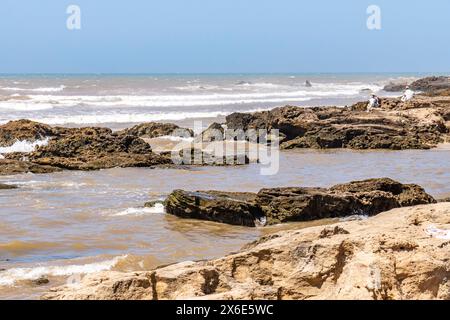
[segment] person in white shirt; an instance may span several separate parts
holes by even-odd
[[[402,97],[401,96],[401,101],[404,102],[411,100],[414,96],[414,94],[415,94],[413,90],[411,90],[409,86],[407,86],[405,91]]]
[[[379,98],[375,95],[373,94],[369,100],[369,102],[367,106],[367,112],[369,112],[374,108],[378,108],[380,106],[380,102]]]

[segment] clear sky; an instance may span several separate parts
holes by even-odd
[[[308,0],[70,0],[0,0],[0,73],[183,73],[348,72],[450,72],[450,0]],[[81,30],[69,31],[66,27],[66,9],[71,3],[81,7]],[[381,8],[381,30],[368,30],[366,9],[373,3]]]

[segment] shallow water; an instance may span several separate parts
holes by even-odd
[[[245,228],[209,222],[182,219],[165,214],[158,208],[142,208],[147,200],[164,199],[174,188],[193,190],[217,189],[235,191],[256,191],[263,187],[290,186],[328,186],[353,180],[375,177],[390,177],[405,183],[416,183],[422,185],[429,193],[438,198],[450,196],[450,150],[441,148],[432,150],[386,151],[362,151],[334,150],[328,151],[296,150],[282,152],[280,158],[280,171],[274,176],[260,176],[260,164],[234,167],[203,167],[187,169],[155,169],[139,168],[113,169],[91,172],[65,172],[41,175],[27,174],[0,178],[0,182],[19,185],[19,190],[0,190],[0,269],[6,269],[0,272],[0,298],[37,298],[47,287],[66,282],[69,276],[104,270],[144,270],[159,265],[184,260],[218,257],[236,250],[265,233],[277,231],[281,228],[303,227],[319,223],[331,223],[326,221],[260,228]],[[50,278],[50,284],[37,287],[28,282],[42,275]]]

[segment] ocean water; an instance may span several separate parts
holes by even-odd
[[[25,76],[13,75],[0,77],[0,124],[13,119],[26,118],[54,125],[80,126],[87,125],[96,125],[122,128],[132,124],[148,121],[159,121],[186,122],[193,119],[203,119],[208,120],[222,117],[235,111],[253,111],[270,109],[276,106],[290,104],[306,106],[325,105],[343,105],[366,99],[370,92],[380,92],[386,83],[402,76],[388,75],[282,75],[115,75],[57,76],[53,75],[33,76]],[[306,79],[312,83],[312,87],[305,87]],[[405,74],[404,78],[414,78]]]
[[[280,155],[280,171],[274,176],[261,176],[259,164],[234,167],[207,167],[184,169],[121,168],[88,172],[67,171],[53,174],[0,176],[0,183],[17,185],[20,189],[0,191],[0,298],[37,298],[50,287],[79,280],[84,274],[106,270],[147,270],[161,264],[218,257],[233,251],[264,234],[287,228],[296,228],[329,223],[336,220],[291,224],[261,228],[247,228],[179,218],[165,214],[161,204],[149,209],[142,206],[148,200],[163,200],[173,189],[201,190],[212,189],[239,191],[256,191],[264,187],[293,186],[327,186],[352,180],[387,176],[405,183],[418,183],[435,197],[450,197],[450,180],[449,148],[431,150],[397,151],[301,150],[283,151]],[[191,128],[194,120],[204,120],[205,126],[235,111],[263,110],[286,104],[306,106],[321,105],[345,105],[368,98],[369,90],[385,96],[382,88],[389,81],[402,78],[414,79],[412,75],[233,75],[51,76],[13,76],[0,76],[0,123],[23,118],[31,119],[54,125],[78,126],[95,125],[117,129],[147,121],[175,122]],[[0,147],[0,154],[15,151],[28,151],[47,142],[43,140],[33,143],[18,141],[11,147]],[[36,285],[33,281],[43,276],[51,280],[48,284]],[[312,87],[304,87],[305,80],[311,81]]]

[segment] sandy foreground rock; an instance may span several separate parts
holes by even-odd
[[[344,222],[332,225],[282,232],[266,236],[244,247],[240,252],[217,259],[206,261],[178,263],[146,272],[104,272],[87,276],[78,284],[56,288],[44,295],[44,299],[267,299],[450,299],[450,203],[440,203],[391,210],[365,220]]]

